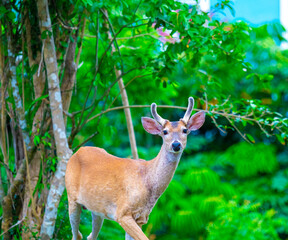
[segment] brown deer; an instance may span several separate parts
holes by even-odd
[[[85,207],[92,212],[92,233],[89,235],[88,240],[96,240],[102,225],[104,219],[115,220],[122,226],[126,233],[126,240],[149,240],[141,229],[142,225],[147,223],[149,215],[158,199],[163,193],[169,184],[174,174],[187,141],[187,135],[192,131],[199,129],[203,124],[205,120],[205,113],[201,111],[195,114],[190,117],[194,103],[194,99],[190,96],[187,110],[183,118],[178,121],[172,122],[164,119],[158,115],[155,102],[151,106],[151,111],[154,118],[142,117],[142,125],[147,132],[154,135],[160,135],[163,139],[163,144],[159,153],[155,158],[149,161],[120,158],[109,154],[103,149],[95,147],[81,147],[70,159],[67,166],[65,181],[68,195],[69,207],[69,216],[73,235],[73,239],[83,239],[79,230],[81,207]]]

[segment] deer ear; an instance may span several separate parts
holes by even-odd
[[[149,133],[154,135],[158,135],[161,134],[162,128],[162,127],[158,122],[151,118],[147,117],[143,117],[141,118],[142,124],[145,130]]]
[[[203,111],[199,111],[201,112],[196,113],[193,115],[192,115],[187,124],[188,132],[197,130],[204,124],[205,120],[205,112]]]

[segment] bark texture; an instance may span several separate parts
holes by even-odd
[[[10,79],[9,83],[12,89],[12,94],[15,104],[15,110],[17,114],[16,119],[17,124],[21,130],[23,140],[25,143],[28,149],[30,149],[30,140],[26,122],[24,108],[23,110],[22,100],[19,93],[19,89],[16,76],[16,59],[14,45],[12,42],[13,38],[12,23],[6,20],[7,28],[6,36],[7,40],[8,66],[8,70],[7,79]],[[16,178],[14,179],[9,169],[6,167],[7,176],[9,180],[11,185],[7,194],[3,199],[2,203],[3,209],[3,214],[2,229],[4,233],[4,240],[12,238],[8,230],[12,223],[13,215],[13,208],[12,210],[14,195],[19,186]],[[8,164],[8,159],[6,154],[6,148],[3,137],[2,140],[2,144],[4,148],[4,162]],[[3,125],[7,123],[3,121],[5,117],[2,110],[1,118],[2,118],[1,124],[1,128],[4,133],[3,136],[5,136],[6,128],[4,130]],[[2,2],[6,9],[11,9],[10,5],[10,1],[4,0]],[[5,96],[1,94],[3,104]],[[2,64],[3,59],[1,59],[1,66]],[[1,109],[4,110],[4,108]]]
[[[64,111],[68,111],[69,109],[70,104],[74,86],[77,68],[77,67],[74,61],[77,41],[77,37],[73,35],[73,41],[69,41],[69,43],[66,55],[65,62],[64,75],[61,87],[62,97],[63,107]]]
[[[54,139],[55,139],[57,156],[59,160],[57,165],[57,169],[51,183],[46,205],[45,212],[41,229],[40,236],[42,240],[51,239],[53,235],[59,202],[65,187],[64,180],[65,172],[67,163],[73,152],[69,149],[66,134],[63,114],[63,110],[61,94],[59,83],[57,61],[55,47],[50,18],[48,4],[48,0],[37,0],[37,6],[41,33],[46,32],[50,32],[43,41],[44,47],[44,60],[46,64],[46,68],[48,81],[49,95],[50,105],[52,118]]]
[[[1,84],[0,97],[1,101],[0,108],[1,115],[0,120],[0,137],[1,135],[0,144],[1,149],[4,157],[4,162],[6,163],[7,161],[6,146],[5,135],[6,137],[5,131],[6,133],[6,112],[5,114],[6,106],[5,102],[6,88],[6,78],[4,74],[4,56],[3,49],[2,38],[0,38],[0,78]],[[3,199],[5,195],[5,194],[2,181],[1,172],[0,170],[0,201],[1,203]],[[0,36],[2,36],[2,23],[0,19]]]
[[[36,203],[37,199],[37,194],[33,195],[36,186],[38,181],[41,163],[41,156],[44,155],[44,150],[43,146],[39,146],[37,151],[34,156],[29,165],[29,178],[27,177],[25,184],[24,200],[21,213],[22,217],[26,216],[26,220],[25,225],[29,227],[29,231],[22,231],[22,239],[32,239],[31,231],[35,231],[39,232],[41,224],[40,215],[37,210],[35,204],[28,206],[32,196],[33,203]],[[32,29],[29,17],[29,10],[27,5],[25,12],[25,17],[26,37],[29,65],[31,69],[36,65],[40,65],[41,59],[41,46],[33,46],[34,50],[36,53],[34,57],[33,56],[31,34],[35,34]],[[35,99],[41,97],[44,91],[45,83],[45,75],[42,66],[39,66],[37,72],[33,74],[33,85],[34,89]],[[42,102],[39,107],[33,119],[32,132],[32,136],[40,134],[36,131],[40,129],[41,123],[43,121],[44,107],[44,103]],[[34,30],[38,27],[34,27]]]
[[[136,140],[133,123],[130,108],[128,108],[129,104],[129,102],[127,92],[125,88],[123,79],[121,77],[118,82],[118,85],[121,92],[122,105],[126,107],[124,110],[127,126],[130,144],[132,153],[133,159],[137,159],[139,158],[137,148]],[[115,69],[115,74],[117,78],[121,76],[122,74],[122,72],[121,71],[116,69],[116,66]]]

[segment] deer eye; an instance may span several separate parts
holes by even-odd
[[[185,133],[185,135],[188,131],[188,129],[183,129],[183,133]]]
[[[166,135],[168,134],[168,131],[167,130],[163,130],[163,134]]]

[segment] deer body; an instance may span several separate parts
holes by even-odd
[[[187,132],[183,133],[185,128],[189,131],[188,120],[181,120],[177,122],[170,122],[161,118],[157,113],[155,106],[155,110],[152,114],[157,121],[150,118],[142,118],[142,123],[146,131],[152,134],[163,136],[163,144],[159,153],[155,158],[149,161],[141,160],[136,160],[116,157],[108,153],[103,149],[95,147],[82,147],[74,154],[68,162],[65,179],[68,196],[69,206],[69,215],[72,228],[73,240],[83,238],[78,230],[82,205],[92,212],[92,232],[88,238],[90,240],[94,239],[96,240],[104,219],[117,221],[126,231],[126,239],[145,240],[149,240],[142,231],[141,226],[147,223],[149,215],[157,201],[169,184],[174,174],[183,151],[186,145]],[[192,125],[198,129],[203,123],[204,112],[193,115],[195,119]],[[191,103],[191,97],[188,102]]]

